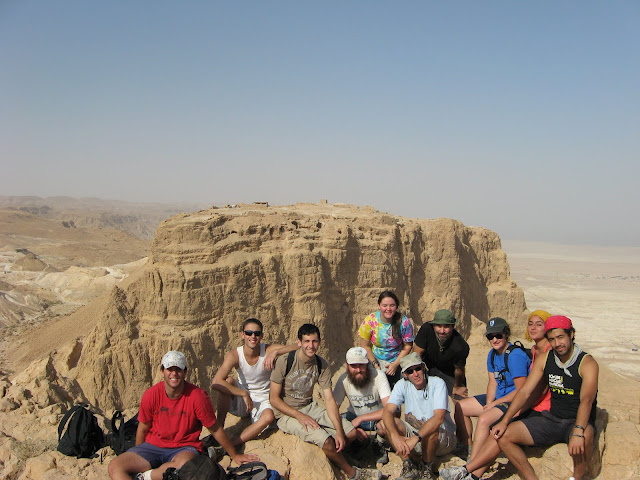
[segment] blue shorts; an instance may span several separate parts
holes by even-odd
[[[192,452],[196,455],[200,454],[194,446],[188,446],[176,448],[162,448],[145,442],[126,451],[131,452],[136,454],[147,460],[153,469],[157,468],[163,464],[171,461],[179,453],[186,451]]]
[[[377,421],[365,421],[360,424],[358,428],[360,428],[365,431],[376,431],[376,427]],[[350,421],[354,420],[357,416],[355,413],[348,411],[344,413],[343,412],[342,417],[349,421]]]
[[[503,412],[503,415],[507,411],[509,407],[511,402],[502,402],[493,408],[497,408]],[[484,407],[486,404],[486,394],[481,394],[483,395],[477,395],[473,397],[480,403],[480,405]]]

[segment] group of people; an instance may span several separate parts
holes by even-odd
[[[242,345],[228,352],[211,385],[218,392],[217,417],[207,392],[186,381],[187,364],[183,353],[171,351],[161,361],[163,381],[146,390],[141,400],[136,446],[115,458],[108,467],[111,479],[130,479],[133,474],[144,480],[160,480],[167,467],[178,468],[203,450],[200,433],[204,425],[236,464],[258,460],[255,455],[238,453],[237,448],[273,426],[320,447],[330,461],[352,479],[381,479],[379,469],[353,467],[343,453],[348,449],[370,448],[377,463],[388,463],[387,443],[403,461],[399,480],[429,479],[437,477],[435,458],[455,451],[468,460],[465,466],[441,469],[439,473],[444,480],[479,479],[502,451],[526,480],[537,478],[521,446],[531,445],[545,446],[566,441],[574,463],[574,478],[583,478],[594,440],[598,364],[574,342],[575,331],[569,318],[535,310],[528,318],[527,339],[534,342],[530,352],[517,343],[509,343],[510,329],[504,318],[492,318],[487,324],[486,337],[492,347],[487,357],[488,385],[484,395],[468,396],[465,369],[470,346],[455,328],[456,318],[450,310],[437,310],[432,321],[423,324],[415,336],[411,319],[400,313],[398,297],[391,291],[383,291],[378,298],[379,310],[366,317],[358,331],[361,345],[347,350],[345,369],[333,389],[329,364],[317,354],[322,338],[317,325],[305,324],[299,328],[295,345],[263,344],[264,331],[262,321],[252,318],[242,323]],[[250,424],[231,440],[223,428],[227,414],[250,418]],[[313,389],[318,383],[325,405],[318,404],[313,398]],[[338,411],[346,396],[349,404],[345,414]],[[455,423],[450,414],[450,398],[454,407]],[[478,417],[475,433],[470,418]]]

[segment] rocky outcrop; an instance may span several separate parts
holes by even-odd
[[[319,204],[284,207],[246,206],[208,210],[174,217],[159,225],[144,274],[127,288],[115,290],[108,309],[90,335],[84,339],[77,379],[90,401],[101,408],[124,407],[137,403],[144,388],[152,382],[163,352],[169,349],[184,350],[192,366],[191,379],[202,385],[208,385],[226,350],[237,342],[240,322],[251,316],[264,320],[268,341],[293,342],[298,326],[308,321],[318,325],[324,337],[320,353],[334,365],[341,362],[345,351],[354,344],[356,330],[365,315],[376,309],[377,294],[384,288],[393,288],[400,297],[402,306],[418,326],[431,319],[436,309],[451,308],[460,320],[460,330],[467,335],[473,322],[484,322],[491,316],[501,315],[518,325],[525,309],[523,292],[509,279],[508,265],[497,234],[482,228],[468,227],[451,219],[419,220],[396,217],[365,208]]]
[[[111,292],[63,320],[43,325],[42,332],[49,339],[51,351],[13,379],[0,374],[0,478],[39,479],[104,478],[112,453],[104,448],[105,461],[68,458],[55,451],[57,423],[69,405],[86,400],[96,407],[103,429],[114,408],[135,412],[143,390],[158,380],[158,361],[169,348],[185,351],[189,361],[189,379],[207,388],[227,349],[238,344],[239,323],[250,316],[264,320],[267,341],[291,342],[300,323],[311,322],[318,324],[324,337],[320,353],[328,359],[334,372],[340,367],[346,350],[355,343],[355,333],[364,316],[376,308],[377,294],[386,287],[396,291],[416,327],[431,319],[436,309],[451,308],[460,320],[459,329],[469,339],[473,349],[468,363],[475,390],[486,384],[486,343],[482,342],[483,322],[494,315],[508,318],[517,336],[522,336],[525,314],[523,291],[510,281],[508,264],[497,234],[485,229],[465,226],[451,219],[420,220],[391,216],[371,209],[343,205],[307,204],[285,207],[243,206],[213,209],[167,219],[158,229],[148,262],[129,284],[114,287]],[[640,443],[636,419],[598,411],[599,435],[591,473],[602,478],[636,478],[639,472],[636,451]],[[276,430],[265,437],[248,443],[245,451],[258,453],[266,463],[292,479],[342,479],[317,448]],[[542,478],[567,478],[571,468],[565,445],[543,450],[531,449],[532,462]],[[517,478],[512,466],[502,461],[490,471],[491,478]],[[400,459],[391,453],[391,463],[382,469],[392,479],[400,472]],[[63,331],[64,345],[53,334],[58,324]],[[462,464],[458,457],[444,457],[445,464]],[[637,398],[637,390],[629,390],[629,397]]]

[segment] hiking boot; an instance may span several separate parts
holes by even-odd
[[[379,463],[385,466],[389,461],[388,453],[385,446],[383,442],[374,441],[372,447],[373,452],[376,457],[376,463]]]
[[[434,480],[435,478],[434,474],[430,468],[423,468],[421,472],[420,476],[416,477],[420,480]]]
[[[455,466],[451,467],[445,468],[439,471],[440,477],[444,480],[471,480],[472,476],[464,466]]]
[[[350,477],[350,479],[355,480],[380,480],[382,476],[381,471],[374,469],[362,469],[355,466],[355,473],[353,477]]]
[[[421,474],[418,478],[421,480],[433,480],[437,475],[433,472],[432,468],[432,464],[431,462],[425,463],[423,462],[421,466]]]
[[[400,475],[396,480],[417,480],[420,478],[421,470],[417,464],[410,459],[408,459],[403,461],[403,466]]]

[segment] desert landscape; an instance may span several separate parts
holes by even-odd
[[[400,291],[404,306],[418,326],[429,320],[437,308],[452,308],[461,320],[459,328],[472,345],[468,378],[471,393],[481,393],[486,386],[484,324],[490,316],[502,315],[513,323],[517,338],[522,338],[527,311],[541,308],[573,318],[579,343],[601,363],[598,423],[600,434],[591,474],[599,479],[632,479],[640,475],[640,395],[639,318],[640,252],[638,248],[570,246],[503,240],[494,232],[447,219],[419,220],[392,216],[368,207],[321,203],[278,207],[261,204],[190,210],[132,207],[136,215],[118,213],[96,200],[99,215],[78,207],[73,201],[3,196],[0,200],[0,327],[2,334],[0,349],[0,477],[14,479],[106,478],[106,466],[113,454],[107,447],[97,459],[71,459],[56,452],[56,427],[63,413],[76,401],[92,403],[104,427],[115,407],[132,415],[143,390],[158,380],[156,360],[169,348],[182,348],[195,363],[190,379],[206,388],[225,351],[238,343],[234,326],[248,316],[259,316],[267,326],[267,341],[291,342],[299,323],[315,321],[326,336],[320,353],[328,359],[336,377],[362,317],[375,308],[375,297],[383,286]],[[290,478],[342,478],[314,448],[278,431],[245,447]],[[565,447],[558,446],[536,453],[532,462],[542,478],[568,478],[571,469]],[[503,459],[484,477],[496,480],[518,477]],[[392,462],[381,470],[392,479],[400,470],[399,458],[391,454]],[[447,464],[462,464],[458,457],[444,459]]]

